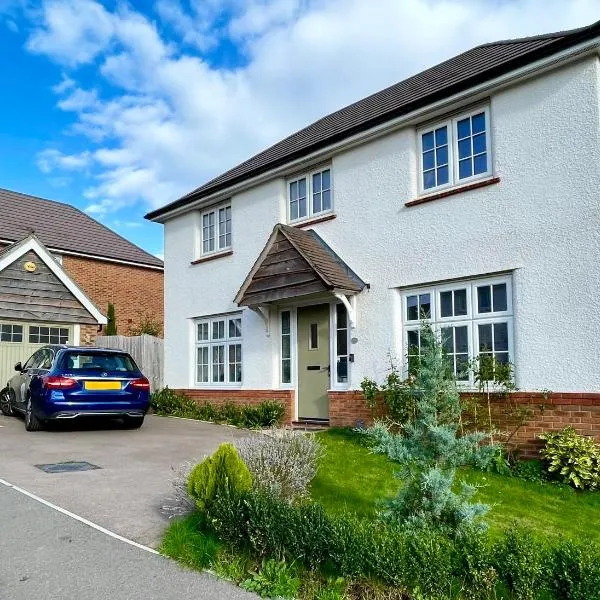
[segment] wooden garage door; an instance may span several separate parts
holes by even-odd
[[[19,361],[23,363],[39,348],[48,344],[73,343],[73,326],[64,324],[32,323],[0,320],[0,387],[4,387],[8,380],[15,374],[14,365]]]

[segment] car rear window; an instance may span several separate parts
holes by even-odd
[[[137,372],[138,368],[128,354],[78,351],[72,351],[64,354],[61,359],[60,366],[61,369],[71,372],[117,371],[118,372]]]

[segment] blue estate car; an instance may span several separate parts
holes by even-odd
[[[0,408],[5,415],[11,415],[17,412],[24,414],[26,431],[39,431],[48,420],[60,420],[91,416],[123,418],[129,428],[138,428],[142,425],[149,406],[149,383],[128,353],[119,350],[59,345],[49,345],[41,348],[32,355],[23,366],[20,362],[15,365],[16,375],[10,379],[6,387],[0,394]]]

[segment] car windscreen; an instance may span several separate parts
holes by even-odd
[[[113,372],[132,373],[137,373],[139,370],[129,355],[125,354],[108,352],[70,351],[63,354],[58,365],[61,370],[71,373]]]

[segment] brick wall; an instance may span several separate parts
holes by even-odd
[[[118,333],[126,335],[130,325],[136,325],[143,314],[147,313],[163,323],[163,271],[114,263],[92,259],[63,255],[63,268],[84,291],[102,313],[106,314],[109,302],[114,304]]]
[[[502,431],[511,432],[515,426],[515,421],[506,415],[515,412],[509,407],[526,408],[530,413],[527,423],[519,429],[511,440],[511,445],[516,448],[526,457],[536,457],[541,444],[537,437],[545,431],[558,430],[570,424],[581,434],[593,437],[596,441],[600,442],[600,393],[551,393],[547,397],[537,392],[515,392],[507,398],[496,397],[492,399],[493,420]],[[329,392],[330,425],[338,427],[355,426],[357,422],[372,423],[374,417],[382,417],[385,413],[385,408],[380,401],[373,412],[367,407],[361,391],[347,391],[345,392]],[[485,406],[485,398],[480,398],[481,405]]]
[[[288,424],[292,421],[294,397],[294,390],[238,390],[234,389],[230,390],[226,389],[219,390],[187,389],[181,389],[176,391],[183,393],[200,404],[207,402],[217,405],[221,405],[227,402],[233,402],[237,404],[250,404],[255,405],[265,400],[274,400],[283,403],[285,407],[284,420],[284,424]]]
[[[80,325],[80,344],[83,346],[93,346],[96,342],[96,338],[98,334],[98,325]]]

